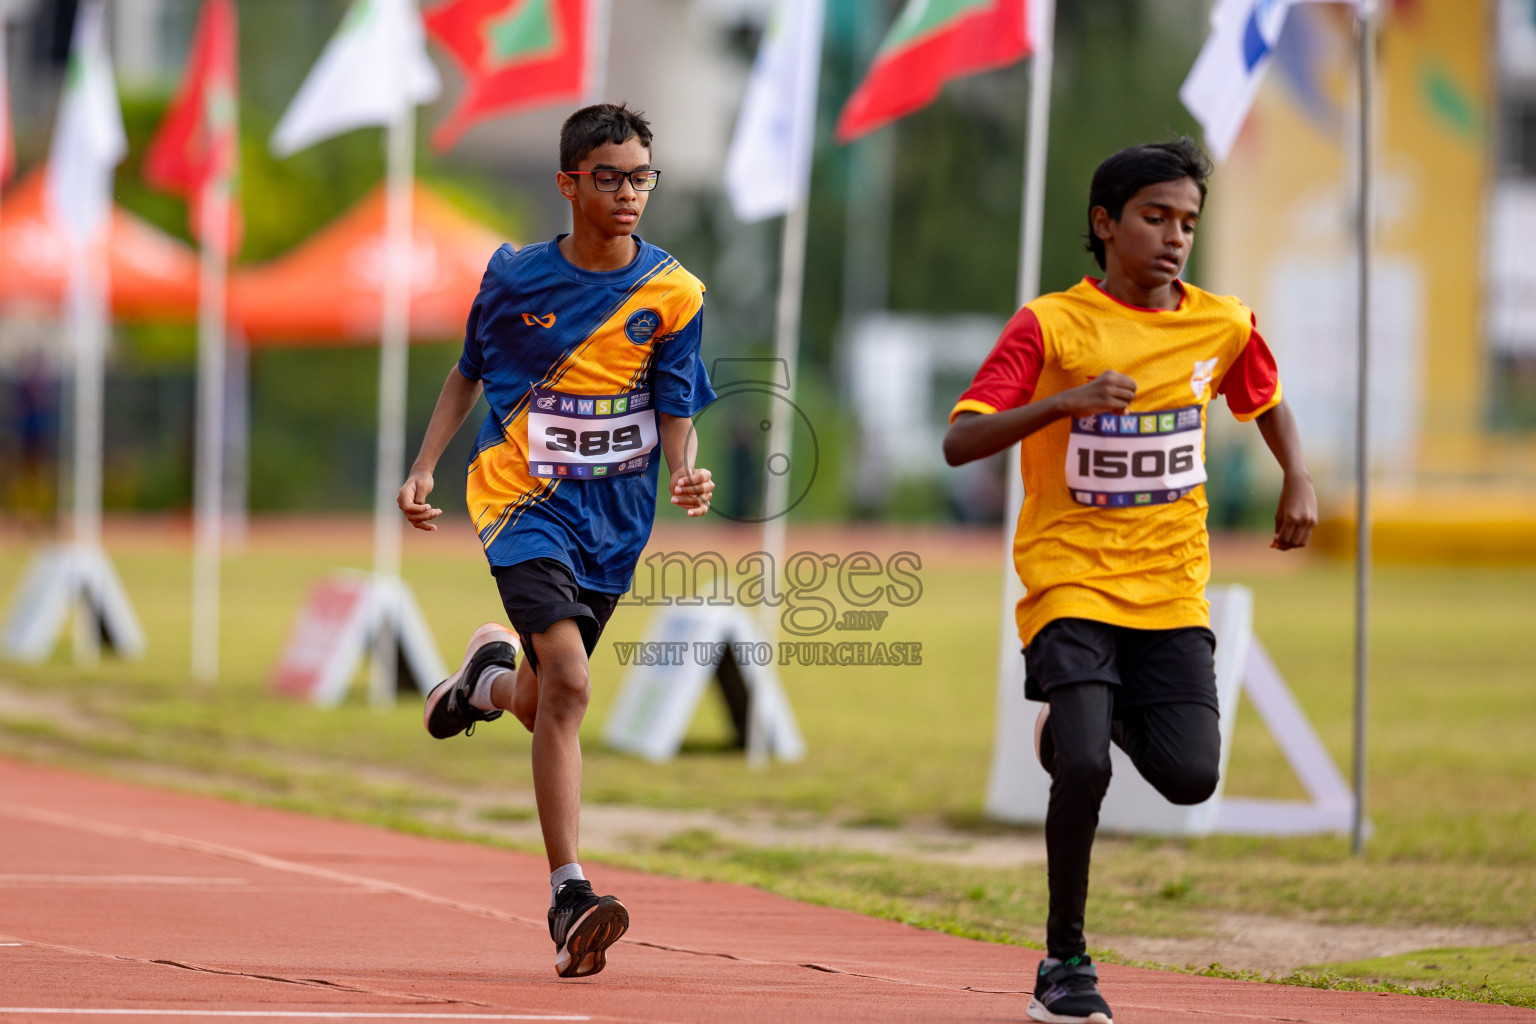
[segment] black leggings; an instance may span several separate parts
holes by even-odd
[[[1142,776],[1173,804],[1200,804],[1214,793],[1218,781],[1220,746],[1218,711],[1204,703],[1166,703],[1126,709],[1115,719],[1115,685],[1086,682],[1056,687],[1048,692],[1052,782],[1045,829],[1048,858],[1049,900],[1047,947],[1049,956],[1064,960],[1085,951],[1084,918],[1092,846],[1099,819],[1099,809],[1111,777],[1110,741],[1117,743],[1128,755]]]

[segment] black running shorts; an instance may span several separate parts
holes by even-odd
[[[491,567],[502,601],[510,621],[519,636],[525,657],[534,670],[538,668],[537,656],[531,639],[532,635],[545,632],[556,622],[565,619],[575,620],[581,632],[586,652],[590,657],[605,626],[622,595],[596,591],[579,586],[570,568],[556,559],[541,557],[508,566]]]
[[[1147,705],[1189,702],[1218,709],[1214,672],[1215,635],[1205,626],[1143,631],[1085,619],[1065,618],[1048,622],[1025,649],[1027,699],[1044,702],[1053,688],[1086,682],[1099,682],[1115,686],[1116,711]]]

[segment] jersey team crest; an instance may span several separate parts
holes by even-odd
[[[1194,397],[1198,400],[1205,398],[1207,389],[1214,378],[1215,371],[1219,361],[1219,357],[1210,359],[1194,361],[1190,382]]]
[[[626,337],[633,343],[637,345],[643,345],[652,339],[662,323],[660,315],[656,310],[646,308],[635,311],[627,320],[624,329]]]

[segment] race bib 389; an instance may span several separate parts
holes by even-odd
[[[602,479],[646,470],[659,436],[649,390],[610,396],[573,395],[534,387],[530,389],[527,446],[530,475],[547,478]]]
[[[1201,407],[1197,405],[1173,410],[1101,414],[1073,419],[1065,468],[1067,485],[1077,503],[1100,507],[1128,507],[1166,504],[1182,498],[1207,480],[1201,451],[1202,433]]]

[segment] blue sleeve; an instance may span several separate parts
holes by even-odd
[[[687,325],[661,342],[656,358],[653,382],[653,406],[661,412],[678,417],[692,417],[717,398],[700,357],[703,311],[701,307]]]
[[[511,253],[510,247],[505,245],[493,254],[482,277],[480,287],[474,300],[467,320],[463,353],[458,364],[459,373],[469,381],[480,381],[483,375],[483,346],[480,334],[480,323],[484,309],[493,302],[500,285],[499,263],[505,255]]]

